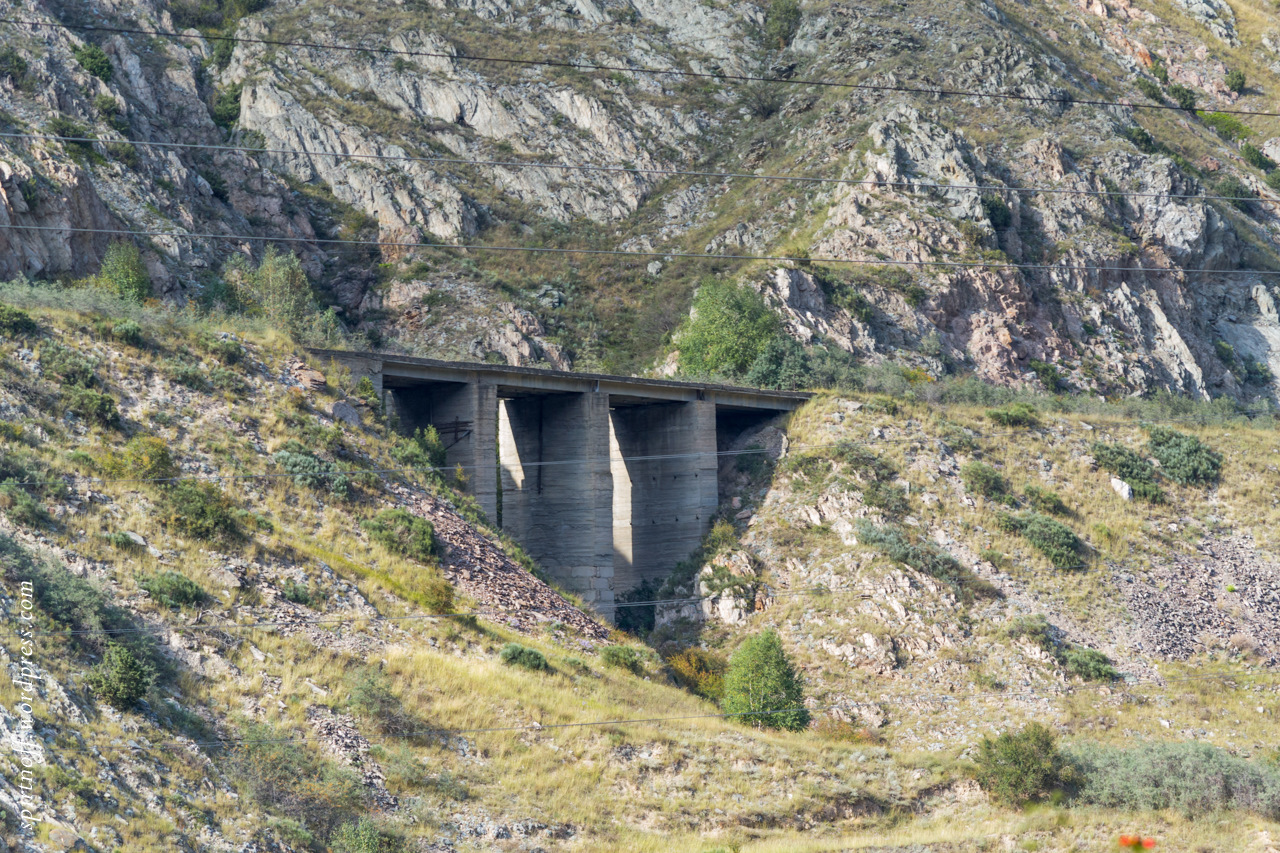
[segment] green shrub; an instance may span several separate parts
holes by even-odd
[[[866,505],[880,510],[886,517],[897,518],[909,512],[910,506],[907,494],[903,487],[893,484],[881,482],[873,482],[864,488],[862,494],[863,500]]]
[[[1052,393],[1063,389],[1067,384],[1060,374],[1056,366],[1046,362],[1031,358],[1029,365],[1046,390]]]
[[[13,48],[9,46],[0,47],[0,80],[7,79],[20,89],[28,90],[36,83],[29,73],[29,66],[25,59]]]
[[[1215,194],[1227,200],[1232,206],[1244,212],[1249,212],[1251,208],[1251,200],[1257,196],[1250,187],[1234,175],[1225,175],[1214,184],[1213,189]]]
[[[1172,84],[1167,87],[1168,93],[1179,107],[1184,110],[1192,113],[1196,107],[1196,94],[1193,90],[1180,84]]]
[[[152,283],[138,247],[131,242],[120,240],[110,243],[95,280],[96,284],[125,299],[140,303],[151,296]]]
[[[1199,116],[1205,124],[1211,128],[1220,136],[1230,141],[1246,138],[1252,134],[1252,130],[1234,115],[1229,113],[1215,112],[1200,112]]]
[[[52,519],[44,505],[39,501],[23,486],[13,479],[8,479],[0,483],[0,508],[13,524],[31,527],[43,527],[52,523]]]
[[[1280,819],[1280,770],[1234,756],[1224,750],[1202,742],[1147,743],[1127,750],[1096,746],[1072,749],[1071,757],[1080,767],[1084,781],[1077,795],[1082,802],[1129,812],[1151,812],[1172,808],[1190,817],[1220,813],[1230,809],[1251,811],[1271,820]]]
[[[25,312],[4,303],[0,303],[0,331],[11,335],[22,336],[34,334],[38,331],[38,324]]]
[[[398,438],[391,448],[390,453],[399,465],[425,473],[438,473],[446,465],[446,449],[435,426],[429,425],[424,428],[417,428],[412,436]]]
[[[897,470],[894,465],[873,452],[865,444],[846,440],[838,443],[829,452],[830,458],[838,462],[861,481],[884,482],[891,480],[897,476]]]
[[[372,519],[365,520],[361,525],[372,540],[393,553],[424,563],[432,563],[439,549],[431,522],[400,508],[380,510]]]
[[[697,695],[715,702],[719,702],[723,699],[725,673],[728,667],[728,660],[724,656],[714,652],[696,647],[690,647],[670,655],[665,662],[681,686]]]
[[[1269,172],[1276,169],[1276,162],[1264,154],[1260,149],[1245,141],[1240,147],[1240,151],[1243,158],[1248,164],[1264,172]]]
[[[231,366],[239,363],[245,357],[245,349],[240,342],[232,338],[212,333],[206,333],[199,336],[198,341],[201,347],[223,365]]]
[[[1018,532],[1034,547],[1050,560],[1055,567],[1062,569],[1079,567],[1080,560],[1079,553],[1084,544],[1069,527],[1047,516],[1034,512],[1024,512],[1017,515],[1003,515],[999,521],[1001,528],[1011,532]]]
[[[1167,85],[1169,81],[1168,72],[1163,60],[1158,54],[1151,57],[1151,65],[1149,69],[1150,73],[1163,85]]]
[[[503,663],[510,666],[515,666],[533,671],[545,671],[551,669],[543,653],[535,649],[512,642],[507,644],[501,649],[499,656]]]
[[[774,336],[751,364],[744,378],[746,384],[757,387],[787,390],[795,390],[809,387],[814,383],[808,355],[799,342],[784,333],[779,333]]]
[[[789,45],[797,32],[801,21],[801,10],[797,0],[771,0],[765,19],[765,34],[768,45],[772,48],[784,48]]]
[[[109,427],[116,426],[119,422],[119,412],[115,401],[110,395],[80,386],[71,386],[63,390],[62,400],[67,410],[90,422]]]
[[[1157,152],[1161,147],[1146,129],[1138,125],[1131,125],[1121,129],[1121,135],[1141,151],[1148,154]],[[1154,99],[1163,102],[1163,96]]]
[[[1008,496],[1008,484],[994,467],[978,461],[970,461],[961,467],[960,474],[968,492],[980,495],[989,501],[1000,501]]]
[[[246,729],[227,757],[227,768],[238,782],[243,794],[259,806],[299,822],[307,831],[326,839],[341,825],[358,819],[366,804],[366,794],[361,779],[351,770],[323,758],[289,733],[268,725],[255,725]]]
[[[39,355],[41,371],[56,378],[63,385],[91,387],[97,384],[97,377],[95,371],[98,362],[94,359],[55,341],[48,341],[42,345]]]
[[[133,320],[123,320],[112,325],[110,332],[112,338],[121,343],[140,348],[145,345],[145,338],[141,326]]]
[[[697,376],[722,374],[737,377],[745,374],[771,341],[781,330],[781,321],[766,305],[759,294],[745,287],[714,279],[703,279],[694,297],[692,314],[677,333],[675,341],[679,349],[680,370],[684,373]]]
[[[384,671],[379,666],[365,666],[357,669],[350,678],[350,691],[347,704],[355,714],[371,721],[383,733],[403,736],[411,732],[415,726],[415,721],[392,690],[390,682]]]
[[[239,121],[241,106],[242,84],[237,83],[217,93],[214,99],[211,111],[213,121],[220,127],[229,130]]]
[[[1264,179],[1268,187],[1276,191],[1280,191],[1280,170],[1268,172]]]
[[[739,720],[759,727],[776,728],[797,731],[808,727],[810,713],[804,706],[803,681],[788,658],[776,632],[767,630],[746,640],[731,656],[724,680],[722,707],[726,714],[734,715]]]
[[[1130,449],[1119,444],[1096,442],[1091,446],[1091,453],[1099,465],[1113,474],[1131,487],[1135,496],[1153,503],[1163,502],[1164,494],[1156,483],[1156,471],[1149,461]]]
[[[1161,466],[1160,470],[1163,475],[1176,482],[1184,485],[1213,484],[1219,480],[1222,460],[1221,455],[1207,447],[1194,436],[1160,427],[1150,429],[1148,450]]]
[[[310,283],[298,257],[290,253],[281,253],[272,246],[267,246],[259,266],[253,267],[243,255],[235,255],[223,268],[225,292],[230,307],[252,316],[262,317],[272,326],[285,332],[296,339],[309,342],[323,343],[332,341],[340,327],[331,311],[322,311],[315,300]]]
[[[86,677],[86,683],[92,691],[115,708],[122,710],[130,709],[145,696],[155,680],[155,675],[152,669],[137,658],[128,647],[114,643],[109,643],[103,661],[92,669]]]
[[[1245,73],[1238,69],[1233,69],[1228,71],[1225,77],[1225,85],[1232,91],[1236,93],[1240,93],[1244,91],[1247,85],[1247,79]]]
[[[637,586],[618,595],[616,599],[617,605],[614,609],[616,626],[619,630],[638,636],[642,636],[653,630],[656,622],[656,604],[632,604],[638,602],[651,602],[659,598],[661,585],[653,579],[645,579]]]
[[[169,444],[162,439],[152,436],[136,436],[127,442],[121,450],[110,453],[102,461],[103,472],[113,477],[126,478],[136,480],[162,480],[176,477],[179,472],[169,448]]]
[[[273,454],[272,458],[293,479],[294,483],[300,486],[315,488],[325,485],[328,478],[319,459],[305,450],[301,444],[295,440],[289,440],[284,448]]]
[[[358,821],[343,824],[330,836],[329,845],[332,853],[396,853],[404,848],[396,837],[383,832],[375,822],[366,816],[361,816]]]
[[[1069,672],[1087,681],[1113,681],[1119,678],[1119,674],[1112,665],[1110,659],[1102,653],[1092,649],[1081,647],[1073,647],[1066,650],[1061,661]]]
[[[99,46],[92,44],[86,44],[74,49],[73,54],[78,63],[83,67],[85,71],[105,82],[111,82],[113,68],[107,55]]]
[[[981,202],[988,219],[993,227],[998,230],[1010,227],[1012,223],[1012,212],[1009,206],[1000,196],[993,194],[988,194],[981,197]]]
[[[604,647],[601,651],[601,659],[608,666],[626,670],[638,675],[643,673],[643,665],[639,653],[632,647],[621,645],[611,645]]]
[[[216,484],[204,481],[182,480],[165,490],[163,502],[166,523],[179,532],[192,538],[209,541],[232,541],[240,538],[242,533],[238,517],[229,498]]]
[[[1025,638],[1029,640],[1046,652],[1054,653],[1057,645],[1052,633],[1051,626],[1043,615],[1032,615],[1016,617],[1010,620],[1005,630],[1006,635],[1011,639],[1015,640]]]
[[[166,360],[162,369],[173,382],[198,391],[206,391],[209,386],[208,376],[198,363],[179,358]]]
[[[999,425],[1009,427],[1031,427],[1038,426],[1040,422],[1036,409],[1028,403],[1014,403],[998,409],[991,409],[986,411],[986,417]]]
[[[1161,104],[1165,103],[1164,95],[1160,87],[1154,82],[1144,77],[1136,77],[1134,80],[1135,87],[1145,96],[1151,100]]]
[[[865,521],[859,521],[857,529],[859,540],[864,544],[879,550],[891,559],[898,561],[951,586],[956,595],[967,601],[977,598],[1000,598],[1001,594],[997,588],[974,575],[947,552],[928,541],[911,541],[900,528],[890,526],[878,527]]]
[[[976,778],[980,785],[994,801],[1005,805],[1018,806],[1045,799],[1055,792],[1070,786],[1075,777],[1071,762],[1058,750],[1055,733],[1040,723],[1031,723],[1018,732],[1007,732],[994,739],[984,738],[978,749]]]
[[[1026,498],[1032,509],[1037,512],[1063,516],[1070,515],[1071,511],[1056,492],[1032,484],[1027,486],[1024,493]]]
[[[199,605],[209,601],[209,595],[196,583],[180,573],[169,570],[145,579],[139,584],[159,604],[165,607],[176,608]]]

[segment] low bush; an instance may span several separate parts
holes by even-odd
[[[1031,427],[1039,425],[1040,421],[1038,414],[1034,407],[1027,403],[1014,403],[1001,408],[987,410],[986,414],[987,418],[1000,425],[1008,427]]]
[[[1194,90],[1180,84],[1172,84],[1167,87],[1168,94],[1181,109],[1190,112],[1195,112],[1197,96]]]
[[[107,454],[101,461],[102,470],[110,476],[135,480],[150,481],[164,480],[178,476],[179,470],[171,454],[168,443],[160,438],[152,436],[136,436],[127,442],[121,450]]]
[[[62,396],[62,401],[67,410],[89,422],[108,427],[118,426],[120,418],[116,402],[110,395],[82,386],[72,386],[64,389]]]
[[[176,608],[201,605],[209,600],[209,595],[196,583],[180,573],[169,570],[145,579],[140,583],[141,587],[148,592],[153,600],[165,607]]]
[[[680,685],[691,692],[714,702],[722,701],[724,689],[724,679],[728,666],[728,660],[723,655],[696,647],[692,647],[678,651],[666,659],[667,665]]]
[[[1099,465],[1126,483],[1132,488],[1134,496],[1153,503],[1161,503],[1164,498],[1163,492],[1156,483],[1156,471],[1149,461],[1134,451],[1120,444],[1096,442],[1091,447],[1090,452]]]
[[[1160,472],[1171,480],[1184,485],[1206,485],[1216,483],[1219,479],[1222,461],[1221,455],[1206,446],[1194,436],[1161,427],[1150,429],[1148,450],[1160,464]]]
[[[214,122],[220,127],[229,130],[238,122],[240,116],[242,88],[242,84],[233,84],[215,95],[211,111]]]
[[[1197,742],[1148,743],[1131,749],[1119,749],[1096,746],[1073,749],[1070,756],[1080,768],[1083,781],[1077,798],[1086,803],[1126,811],[1154,811],[1174,809],[1189,817],[1218,813],[1231,809],[1251,811],[1271,820],[1280,819],[1280,769],[1248,761],[1209,744]]]
[[[238,516],[228,496],[215,484],[204,481],[184,480],[176,483],[164,493],[163,500],[165,520],[168,525],[182,534],[197,539],[209,541],[231,541],[241,538],[242,532]]]
[[[209,386],[208,376],[198,363],[179,358],[166,361],[163,366],[164,371],[171,381],[197,391],[206,391]]]
[[[358,819],[366,804],[366,791],[359,776],[354,772],[322,757],[285,731],[263,724],[248,727],[226,758],[227,769],[238,782],[243,794],[261,808],[268,809],[298,822],[308,833],[327,839],[340,826]]]
[[[318,596],[313,589],[288,577],[280,586],[282,597],[288,601],[305,606],[311,606]]]
[[[865,444],[849,441],[841,441],[830,452],[829,457],[842,464],[852,474],[862,481],[881,482],[893,479],[897,474],[896,466],[872,452]]]
[[[389,551],[419,562],[432,563],[438,551],[438,545],[431,522],[400,508],[380,510],[372,519],[365,520],[361,525],[372,540]]]
[[[605,646],[601,651],[601,659],[608,666],[626,670],[638,675],[643,673],[643,664],[639,653],[632,647],[620,645]]]
[[[1078,568],[1083,544],[1077,535],[1070,528],[1054,519],[1036,512],[1028,511],[1016,515],[1004,514],[999,520],[1000,528],[1010,532],[1017,532],[1046,557],[1058,569]]]
[[[65,346],[55,341],[48,341],[42,345],[39,354],[40,371],[57,379],[61,384],[69,386],[92,387],[99,383],[96,374],[97,360]]]
[[[90,670],[85,680],[90,689],[101,698],[117,709],[126,710],[135,706],[146,694],[155,680],[155,674],[150,667],[138,659],[130,649],[122,645],[112,643],[107,646],[103,661]]]
[[[803,681],[788,657],[776,632],[767,630],[746,640],[731,656],[723,685],[723,710],[744,723],[762,727],[796,731],[806,728],[810,721],[810,713],[804,706]]]
[[[1024,494],[1027,501],[1036,512],[1065,516],[1071,514],[1071,510],[1056,492],[1031,484],[1026,487]]]
[[[1165,103],[1163,93],[1158,84],[1144,77],[1138,77],[1134,79],[1134,86],[1145,96],[1151,100],[1160,103]]]
[[[766,13],[764,29],[767,45],[770,49],[777,48],[786,48],[791,42],[799,28],[802,15],[798,0],[772,0]]]
[[[1001,501],[1008,496],[1008,484],[995,468],[982,462],[972,461],[962,466],[960,472],[967,491],[971,493],[980,495],[989,501]]]
[[[357,669],[350,677],[350,689],[347,704],[356,715],[369,720],[383,733],[403,736],[412,732],[416,726],[413,716],[407,712],[401,701],[392,691],[390,681],[383,670],[376,666],[365,666]]]
[[[1251,200],[1256,198],[1256,194],[1249,185],[1234,175],[1226,175],[1213,184],[1213,193],[1221,197],[1242,212],[1248,213],[1252,210]]]
[[[1043,615],[1031,615],[1012,618],[1004,631],[1010,639],[1027,639],[1043,650],[1052,653],[1057,648],[1057,644],[1053,636],[1051,626]]]
[[[105,82],[109,82],[112,78],[112,66],[108,57],[101,47],[93,44],[86,44],[73,49],[73,54],[77,62],[83,67],[85,71]]]
[[[616,599],[615,622],[617,629],[638,636],[642,636],[653,630],[656,622],[656,604],[641,604],[637,602],[651,602],[659,598],[661,586],[656,580],[646,579],[637,586],[618,595]]]
[[[1111,660],[1104,654],[1096,650],[1078,646],[1067,649],[1064,653],[1062,661],[1067,671],[1087,681],[1113,681],[1119,678],[1119,674],[1112,665]]]
[[[1243,92],[1247,85],[1246,73],[1239,69],[1232,69],[1227,72],[1224,82],[1226,86],[1232,91],[1238,94]]]
[[[887,517],[896,519],[906,514],[910,508],[907,493],[903,487],[889,483],[875,482],[865,487],[862,494],[863,500],[868,506],[878,509]]]
[[[417,428],[411,436],[398,438],[392,446],[390,453],[397,463],[405,468],[415,469],[421,473],[439,474],[446,465],[445,447],[435,426],[430,425],[424,428]]]
[[[1200,112],[1199,116],[1205,124],[1211,128],[1220,136],[1230,141],[1242,139],[1251,135],[1253,131],[1234,115],[1229,113],[1215,112]]]
[[[545,657],[541,651],[512,642],[505,645],[500,651],[499,656],[503,663],[510,666],[514,666],[533,671],[543,671],[551,669]]]
[[[1263,153],[1260,149],[1250,143],[1246,142],[1240,146],[1240,152],[1243,159],[1250,165],[1264,172],[1269,172],[1276,169],[1276,162]]]
[[[981,197],[981,203],[989,221],[994,228],[998,230],[1010,227],[1013,219],[1011,210],[1007,203],[999,196],[994,194],[986,194]]]
[[[982,598],[997,599],[1002,597],[1000,591],[990,583],[977,577],[946,551],[928,541],[911,541],[901,528],[891,526],[879,527],[863,521],[858,523],[858,537],[861,542],[880,551],[890,558],[909,566],[951,586],[956,595],[966,601]]]
[[[142,327],[136,322],[132,320],[122,320],[112,325],[110,332],[111,337],[121,343],[140,348],[144,346],[146,342]]]
[[[24,336],[36,333],[39,327],[35,320],[28,314],[7,304],[0,303],[0,331],[11,335]]]
[[[996,802],[1012,806],[1020,806],[1045,799],[1054,793],[1069,788],[1076,778],[1073,765],[1058,749],[1056,735],[1041,723],[1031,723],[1018,732],[1005,732],[994,739],[984,738],[978,749],[976,778],[982,788]]]
[[[29,527],[43,527],[52,523],[52,519],[44,505],[29,491],[27,486],[20,485],[18,480],[8,479],[0,483],[0,508],[11,522],[17,525]]]
[[[362,816],[356,821],[343,824],[333,833],[329,840],[329,846],[332,853],[397,853],[405,848],[399,838],[382,830],[370,817]]]
[[[222,364],[228,366],[237,364],[245,357],[245,350],[242,344],[234,339],[213,333],[205,333],[200,335],[198,340],[201,347]]]
[[[748,385],[759,387],[786,390],[794,390],[811,387],[814,383],[809,357],[802,345],[792,337],[780,332],[773,337],[750,365],[743,378]]]

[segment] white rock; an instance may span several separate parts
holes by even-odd
[[[1112,477],[1110,483],[1113,490],[1123,499],[1127,501],[1132,500],[1133,492],[1131,486],[1119,478]]]

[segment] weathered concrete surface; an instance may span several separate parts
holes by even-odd
[[[317,356],[342,363],[358,376],[369,375],[406,431],[433,424],[444,439],[448,466],[462,465],[469,485],[490,521],[517,539],[556,581],[611,617],[615,597],[647,579],[661,579],[696,548],[710,526],[718,505],[717,442],[750,422],[798,407],[809,395],[699,383],[574,373],[509,366],[451,362],[368,353],[314,351]]]

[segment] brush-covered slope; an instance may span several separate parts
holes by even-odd
[[[1124,502],[1100,470],[1094,440],[1142,448],[1150,433],[1107,413],[1039,415],[1039,426],[995,426],[980,408],[823,396],[795,416],[788,439],[772,428],[743,442],[789,449],[777,462],[726,457],[724,522],[709,541],[701,586],[715,620],[662,610],[649,648],[610,632],[536,577],[517,547],[491,532],[449,478],[413,470],[432,466],[433,444],[396,435],[340,370],[300,363],[292,343],[247,323],[134,305],[90,291],[6,286],[0,303],[0,550],[8,624],[37,633],[3,643],[10,671],[39,667],[38,685],[3,687],[3,726],[26,744],[24,700],[39,747],[30,787],[44,819],[24,834],[19,755],[7,753],[1,800],[9,849],[88,850],[839,850],[886,843],[895,849],[981,849],[994,838],[1056,851],[1103,844],[1136,822],[1165,840],[1262,850],[1277,829],[1262,812],[1238,811],[1227,824],[1142,808],[1065,805],[1028,815],[991,801],[971,779],[980,737],[1043,720],[1074,750],[1148,741],[1204,741],[1260,765],[1273,747],[1276,578],[1273,570],[1276,434],[1244,423],[1189,429],[1222,457],[1218,483],[1183,487],[1157,474],[1164,503]],[[765,626],[776,627],[804,679],[814,724],[802,733],[768,732],[729,720],[676,657],[697,646],[713,661]],[[999,518],[1033,509],[1061,521],[1081,538],[1078,568],[1055,570]],[[1104,665],[1084,651],[1101,652],[1137,683],[1083,680]],[[676,571],[667,591],[691,592],[693,565]]]
[[[750,283],[780,314],[803,344],[930,372],[970,371],[1006,385],[1047,382],[1105,394],[1168,389],[1194,396],[1271,397],[1280,361],[1274,275],[1239,270],[1276,270],[1274,160],[1280,156],[1280,130],[1273,116],[1228,116],[1221,109],[1267,111],[1276,87],[1280,20],[1264,3],[1104,2],[711,3],[590,0],[559,5],[501,0],[486,3],[216,2],[59,3],[23,0],[14,19],[184,32],[185,38],[3,24],[0,117],[9,133],[95,134],[94,144],[3,139],[3,221],[56,230],[1,232],[0,275],[77,276],[93,273],[111,238],[58,227],[284,237],[302,256],[323,303],[337,308],[347,329],[384,344],[430,354],[626,371],[647,369],[670,350],[698,281],[708,273]],[[165,236],[142,241],[157,293],[179,301],[215,293],[226,258],[258,246],[235,238]],[[407,242],[652,252],[635,258],[396,247]],[[858,260],[799,272],[734,258],[762,253]],[[844,185],[668,175],[688,169],[840,179]],[[866,88],[660,75],[653,70],[846,81]],[[603,64],[609,71],[473,60],[466,56]],[[144,142],[248,145],[274,153],[148,147]],[[1088,101],[1195,106],[1199,111],[1099,106]],[[382,240],[383,248],[310,242],[319,238]],[[613,167],[615,171],[525,167],[523,163]],[[299,42],[367,47],[369,52],[297,46]],[[289,44],[220,41],[226,34]]]

